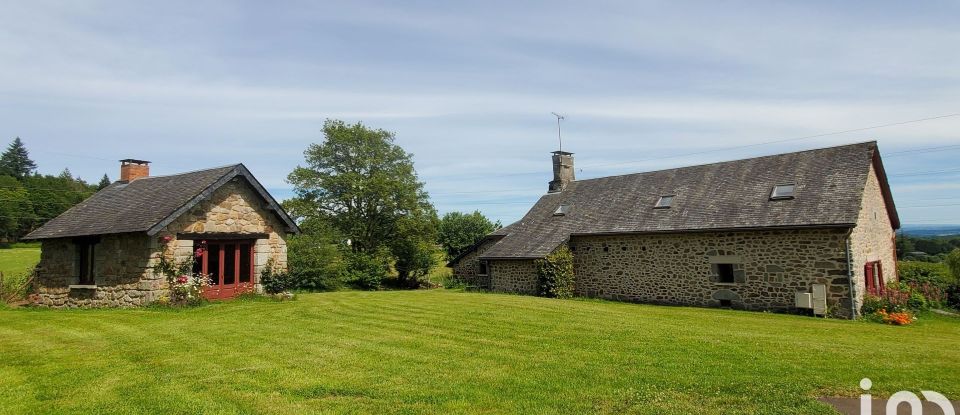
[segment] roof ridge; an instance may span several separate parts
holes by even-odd
[[[877,144],[876,139],[867,141],[824,147],[810,149],[783,153],[772,154],[729,160],[676,167],[663,169],[619,174],[592,178],[580,180],[574,180],[574,183],[584,182],[618,177],[655,173],[698,167],[702,167],[723,164],[740,162],[767,158],[784,156],[811,152],[835,149],[846,147],[851,147],[869,144]]]
[[[242,163],[234,163],[220,166],[200,169],[177,173],[168,174],[162,175],[149,176],[138,179],[136,181],[145,180],[160,178],[166,178],[184,175],[205,172],[222,169],[230,168],[234,168],[238,166],[242,165]]]

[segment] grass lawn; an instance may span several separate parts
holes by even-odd
[[[3,275],[3,284],[0,288],[0,302],[2,302],[2,298],[13,291],[18,291],[28,274],[36,265],[39,261],[40,257],[40,249],[38,245],[34,247],[20,247],[8,249],[0,249],[0,271]],[[16,292],[14,296],[18,296],[23,293]]]
[[[930,315],[909,327],[735,311],[639,305],[598,301],[554,300],[520,296],[429,290],[422,291],[346,292],[301,295],[297,301],[241,300],[182,310],[0,310],[0,413],[153,413],[157,412],[280,413],[552,413],[755,413],[788,414],[833,413],[813,399],[819,395],[859,395],[858,380],[871,377],[875,397],[901,390],[934,390],[954,399],[960,398],[960,319]]]

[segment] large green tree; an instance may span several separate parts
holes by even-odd
[[[485,236],[501,227],[500,223],[491,221],[478,211],[472,213],[450,212],[444,215],[439,224],[438,239],[449,259],[453,259],[478,242]]]
[[[34,221],[33,203],[31,201],[27,190],[15,177],[4,175],[0,177],[0,238],[6,241],[13,241],[20,237],[24,229],[29,227]]]
[[[295,197],[284,205],[299,219],[317,218],[327,221],[341,234],[348,238],[353,253],[370,254],[387,251],[393,256],[401,282],[422,272],[423,263],[415,257],[421,254],[421,248],[435,241],[436,213],[415,171],[411,155],[395,143],[393,132],[368,127],[361,123],[350,124],[337,120],[327,120],[323,126],[324,141],[319,144],[311,144],[305,152],[305,166],[298,166],[287,178],[294,187]]]
[[[29,157],[29,153],[25,146],[18,136],[14,140],[0,156],[0,175],[8,175],[14,177],[19,180],[21,180],[33,173],[37,167],[35,163]]]

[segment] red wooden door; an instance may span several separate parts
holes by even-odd
[[[208,276],[212,284],[204,289],[204,297],[210,299],[220,299],[231,298],[237,295],[254,290],[254,249],[255,241],[249,240],[219,240],[215,241],[201,242],[197,248],[201,250],[201,256],[197,258],[198,272]]]

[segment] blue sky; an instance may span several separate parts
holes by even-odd
[[[960,35],[958,2],[684,2],[670,1],[582,2],[293,2],[167,1],[163,2],[0,1],[0,140],[21,136],[44,173],[56,173],[65,168],[92,182],[105,173],[116,179],[119,158],[140,158],[153,161],[152,174],[165,174],[243,161],[279,199],[291,195],[284,178],[301,160],[307,144],[321,140],[320,129],[324,118],[338,118],[395,131],[398,143],[415,155],[416,167],[440,212],[478,210],[505,223],[515,221],[545,190],[550,177],[549,151],[557,149],[554,111],[566,114],[564,149],[575,152],[578,178],[644,171],[878,139],[903,222],[917,224],[960,223],[960,116],[801,140],[731,149],[739,146],[960,113]]]

